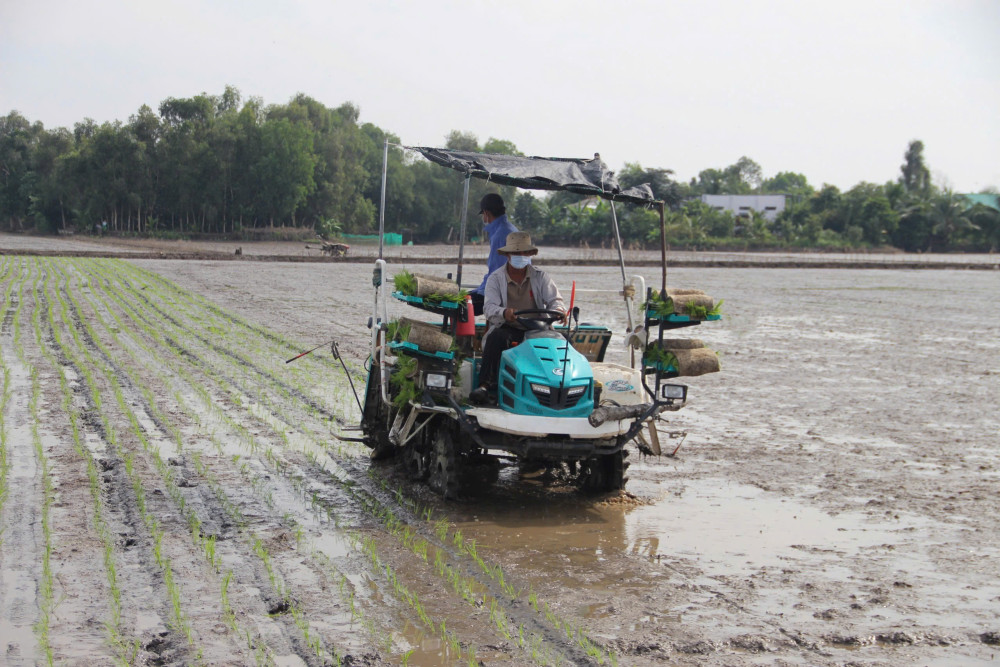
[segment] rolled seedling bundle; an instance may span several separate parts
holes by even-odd
[[[447,352],[453,344],[452,335],[442,332],[438,326],[403,317],[398,320],[400,328],[409,327],[407,341],[415,345],[425,352]]]
[[[460,292],[460,287],[455,281],[419,274],[413,274],[416,283],[415,296],[422,298],[426,298],[435,295],[458,295]]]
[[[702,340],[693,338],[687,339],[679,339],[674,338],[670,339],[664,339],[661,341],[651,341],[648,347],[657,348],[670,352],[676,350],[687,350],[701,348],[705,347]]]
[[[703,318],[716,310],[717,306],[712,297],[701,290],[693,289],[670,288],[663,292],[653,291],[649,300],[645,306],[659,317],[663,317],[671,314],[686,315],[697,318]]]
[[[720,371],[720,363],[717,354],[709,348],[702,347],[693,349],[675,349],[670,351],[676,360],[676,367],[679,375],[691,377]]]
[[[677,314],[697,316],[699,311],[703,309],[706,312],[712,311],[715,306],[714,300],[711,296],[697,290],[674,290],[668,289],[666,293],[667,298],[671,299],[673,306],[673,312]]]

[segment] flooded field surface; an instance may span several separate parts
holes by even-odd
[[[690,379],[690,404],[661,425],[661,440],[674,457],[631,457],[627,495],[583,497],[557,479],[521,478],[514,467],[504,468],[498,484],[476,502],[447,502],[408,481],[390,464],[370,465],[365,447],[337,440],[359,417],[351,386],[327,347],[287,365],[294,354],[335,338],[357,386],[361,380],[372,298],[370,265],[49,258],[0,256],[4,314],[0,343],[4,377],[0,522],[0,654],[9,665],[41,662],[359,665],[988,665],[1000,655],[1000,306],[1000,272],[951,270],[675,269],[668,274],[671,286],[700,288],[723,300],[723,319],[688,330],[721,354],[723,372]],[[617,269],[558,266],[550,270],[566,294],[575,280],[582,320],[626,330]],[[630,363],[623,335],[615,335],[608,360]],[[398,261],[389,268],[433,273],[453,269]],[[652,286],[660,275],[644,267],[640,272]]]

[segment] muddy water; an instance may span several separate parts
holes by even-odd
[[[445,504],[418,488],[410,493],[442,511],[523,589],[534,591],[555,614],[618,651],[620,664],[910,664],[937,665],[991,664],[1000,623],[1000,451],[1000,307],[1000,272],[713,269],[670,271],[670,285],[700,288],[725,301],[723,320],[681,332],[699,337],[721,354],[723,373],[691,379],[690,404],[660,427],[664,433],[686,434],[676,458],[641,459],[633,452],[628,489],[634,498],[585,500],[555,481],[518,479],[516,469],[504,469],[499,485],[477,504]],[[371,298],[370,271],[363,266],[140,261],[146,267],[242,316],[311,347],[334,336],[345,355],[359,363],[364,355]],[[582,321],[600,322],[624,332],[626,316],[612,290],[621,279],[615,270],[555,267],[551,272],[566,294],[575,279]],[[628,363],[628,353],[617,336],[608,359]],[[409,664],[437,664],[436,652],[416,652]],[[441,267],[413,265],[406,269],[442,272]],[[659,274],[643,270],[648,283],[658,285]]]

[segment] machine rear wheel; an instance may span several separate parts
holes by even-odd
[[[629,453],[623,449],[611,454],[593,457],[584,461],[578,481],[580,489],[587,493],[603,493],[623,490],[628,480],[625,474],[630,464],[625,460]]]
[[[427,481],[430,472],[433,455],[433,443],[427,441],[425,437],[420,437],[407,444],[402,450],[402,464],[409,478],[414,481]]]
[[[456,499],[461,495],[460,472],[461,458],[459,454],[457,444],[451,429],[443,426],[437,430],[432,442],[432,448],[429,454],[429,484],[432,489],[447,499]]]
[[[372,449],[371,460],[385,459],[393,455],[395,449],[389,439],[388,420],[388,406],[382,403],[381,397],[377,362],[371,359],[366,390],[365,401],[362,417],[362,426],[365,444]]]

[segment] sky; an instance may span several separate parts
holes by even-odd
[[[49,129],[85,120],[126,122],[144,103],[155,110],[165,98],[222,93],[227,84],[268,104],[284,104],[300,91],[332,108],[350,101],[360,108],[362,119],[398,136],[403,144],[441,146],[452,129],[510,141],[528,155],[590,158],[597,151],[614,170],[630,163],[671,170],[683,182],[707,168],[724,168],[746,155],[761,165],[765,178],[786,170],[804,174],[814,187],[829,183],[845,190],[861,182],[882,183],[897,179],[908,143],[921,139],[934,184],[964,193],[1000,186],[1000,4],[997,0],[677,1],[505,0],[340,1],[184,0],[0,0],[0,116],[15,110]]]

